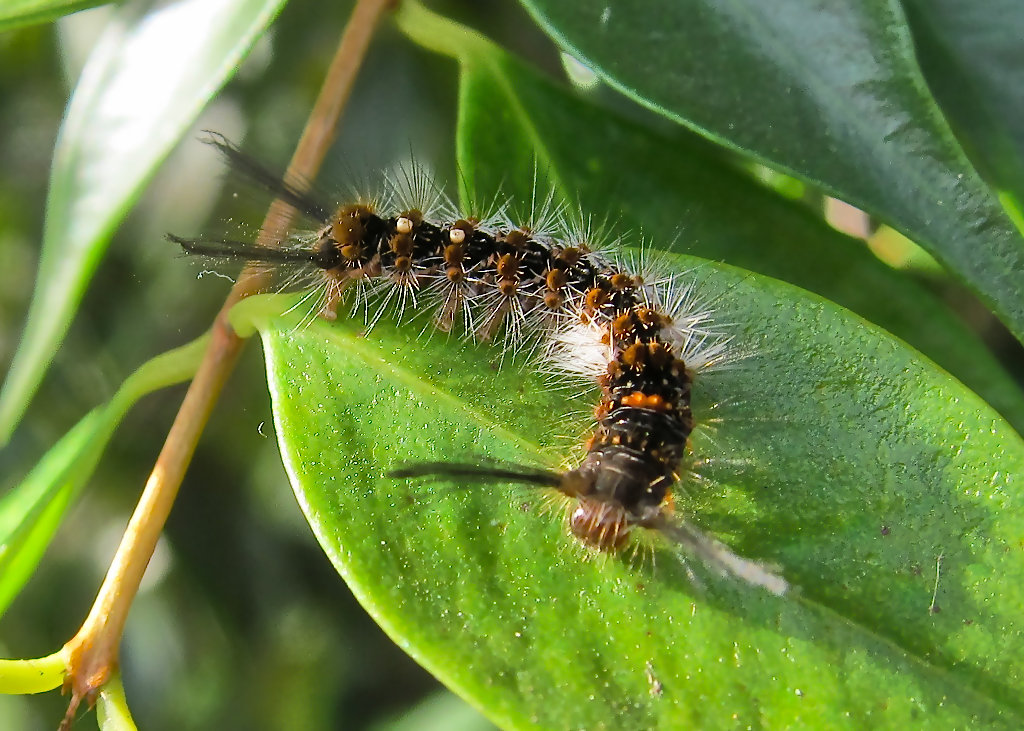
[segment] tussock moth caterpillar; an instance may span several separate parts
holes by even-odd
[[[393,469],[391,477],[515,483],[554,489],[573,502],[568,527],[579,542],[597,551],[614,552],[626,545],[635,527],[655,531],[723,574],[730,574],[779,595],[787,591],[787,583],[760,564],[744,559],[671,512],[671,489],[678,479],[694,422],[690,401],[692,382],[699,372],[722,363],[729,356],[728,337],[715,329],[710,310],[702,306],[684,277],[646,273],[594,242],[587,225],[568,223],[549,197],[538,205],[531,223],[513,221],[504,208],[487,217],[472,217],[457,210],[422,169],[413,167],[391,178],[383,197],[331,206],[244,155],[221,136],[210,138],[235,170],[295,207],[316,229],[294,234],[274,248],[223,238],[169,238],[192,254],[249,260],[286,271],[285,286],[305,287],[311,312],[333,320],[344,298],[349,298],[370,327],[387,311],[400,321],[410,313],[428,310],[434,328],[448,333],[461,325],[468,337],[498,342],[506,351],[535,350],[538,366],[550,373],[598,382],[603,396],[595,411],[597,425],[580,464],[563,472],[506,465],[419,463]]]

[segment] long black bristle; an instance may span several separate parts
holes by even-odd
[[[478,482],[499,482],[522,483],[550,487],[556,487],[561,484],[561,474],[552,471],[518,466],[502,467],[495,467],[461,463],[441,462],[421,462],[388,471],[387,476],[395,479],[420,478],[440,479],[453,478]]]
[[[227,161],[231,169],[313,219],[325,223],[329,218],[328,208],[315,199],[311,193],[296,186],[282,175],[266,167],[240,150],[224,136],[214,131],[206,130],[207,138],[202,141],[216,148]]]
[[[190,239],[176,236],[172,234],[165,234],[167,240],[180,246],[186,253],[224,259],[238,259],[273,263],[278,262],[310,262],[312,258],[308,252],[285,250],[262,246],[247,242],[234,240],[199,237]]]

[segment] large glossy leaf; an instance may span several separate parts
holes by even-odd
[[[897,0],[827,0],[823,2],[738,0],[726,3],[703,0],[628,0],[616,3],[595,3],[584,0],[522,0],[554,39],[619,89],[641,103],[710,137],[806,180],[885,219],[928,250],[981,297],[1020,339],[1024,339],[1024,300],[1019,293],[1024,264],[1024,240],[992,192],[969,163],[938,110],[918,70],[905,18]]]
[[[49,21],[70,13],[103,4],[110,0],[5,0],[0,7],[0,32],[21,26]]]
[[[296,493],[321,544],[365,606],[400,645],[498,723],[510,727],[714,727],[730,725],[885,727],[1017,726],[1023,713],[1018,659],[1024,640],[1020,618],[1022,496],[1017,482],[1024,462],[1024,443],[983,402],[918,354],[841,308],[777,281],[690,259],[674,258],[669,267],[691,272],[734,334],[736,349],[757,353],[742,366],[697,381],[694,456],[705,479],[677,492],[678,508],[749,556],[775,561],[799,590],[783,599],[712,575],[690,562],[705,588],[698,589],[667,546],[654,550],[655,563],[588,556],[567,535],[558,510],[544,513],[542,497],[523,489],[458,485],[418,486],[385,479],[387,469],[410,460],[502,459],[557,467],[571,460],[588,429],[595,393],[584,386],[575,396],[551,393],[531,369],[507,364],[495,349],[421,336],[422,323],[365,332],[353,322],[298,329],[280,301],[251,299],[234,311],[236,325],[255,324],[263,336],[279,442]],[[477,176],[487,165],[502,169],[513,195],[532,179],[532,161],[505,117],[532,119],[536,98],[506,92],[507,104],[490,104],[488,112],[504,148],[486,144],[460,155],[465,174]],[[527,125],[536,152],[562,192],[578,189],[542,125]],[[653,196],[631,177],[617,194],[626,212]],[[647,209],[658,220],[691,215],[669,195],[665,210]],[[472,70],[464,66],[463,123],[473,111]],[[492,66],[495,83],[522,87],[521,79]],[[596,177],[618,175],[581,152]],[[711,218],[701,233],[715,239]]]
[[[725,267],[677,259],[719,304],[719,318],[734,324],[735,347],[757,352],[746,364],[696,382],[698,420],[717,413],[722,423],[699,427],[693,448],[706,481],[685,486],[676,505],[744,554],[774,561],[799,590],[784,598],[713,576],[690,562],[705,586],[696,589],[669,549],[657,548],[652,562],[589,557],[568,538],[558,510],[545,513],[541,496],[513,488],[447,485],[432,488],[386,479],[386,470],[411,460],[489,458],[556,467],[577,451],[596,394],[582,387],[577,397],[547,393],[539,376],[499,362],[500,353],[486,347],[418,337],[421,324],[362,332],[358,322],[296,329],[296,319],[275,316],[288,306],[276,300],[250,301],[235,313],[235,324],[256,323],[263,336],[278,439],[294,489],[320,543],[359,598],[397,643],[494,720],[507,727],[598,727],[610,719],[627,728],[820,723],[835,727],[1014,727],[1024,720],[1019,663],[1024,637],[1019,607],[1024,599],[1024,500],[1018,482],[1024,463],[1024,445],[1011,428],[970,392],[914,352],[852,315],[794,287]]]
[[[931,88],[972,157],[996,184],[1011,191],[1019,207],[1024,199],[1024,4],[1015,0],[991,0],[981,3],[964,0],[903,0],[912,29],[921,66]]]
[[[154,170],[202,108],[232,73],[280,8],[285,0],[184,0],[145,12],[150,5],[132,2],[121,7],[93,51],[74,92],[56,146],[47,205],[39,273],[22,340],[0,395],[0,444],[5,442],[24,410],[69,325],[83,293],[108,244],[111,235]]]
[[[689,135],[669,139],[598,108],[546,80],[476,34],[407,2],[398,18],[404,31],[420,43],[459,58],[461,70],[460,112],[457,143],[461,175],[470,187],[484,191],[502,190],[529,201],[535,164],[552,171],[551,182],[564,200],[579,201],[584,210],[616,222],[637,241],[641,232],[654,248],[669,248],[727,262],[798,284],[843,305],[910,342],[967,383],[1024,432],[1024,400],[1019,389],[973,333],[927,290],[878,261],[860,242],[836,232],[801,206],[780,197],[712,156]]]
[[[207,338],[203,337],[149,361],[128,378],[109,402],[86,415],[77,425],[46,453],[28,476],[0,498],[0,616],[31,576],[70,506],[91,477],[113,432],[129,408],[142,396],[154,390],[188,379],[193,375],[206,346]]]

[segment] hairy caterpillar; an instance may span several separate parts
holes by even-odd
[[[342,299],[350,295],[370,326],[389,309],[401,320],[407,311],[429,310],[434,328],[449,333],[460,323],[468,335],[483,340],[501,340],[510,351],[535,346],[546,370],[598,382],[603,396],[595,411],[597,425],[580,464],[564,472],[505,465],[418,463],[392,470],[391,477],[515,483],[551,488],[574,501],[568,528],[581,543],[598,551],[613,552],[625,546],[634,527],[656,531],[712,567],[780,595],[788,583],[756,562],[748,561],[672,513],[671,497],[695,422],[689,402],[694,375],[724,359],[728,339],[713,329],[709,311],[697,307],[692,287],[679,276],[645,275],[594,244],[585,224],[559,225],[558,209],[546,198],[530,224],[516,223],[503,211],[485,218],[459,214],[422,170],[412,169],[394,179],[383,199],[326,206],[302,186],[284,179],[246,156],[220,136],[210,139],[237,172],[286,201],[316,226],[312,231],[294,234],[274,248],[224,238],[168,238],[192,254],[249,260],[290,272],[286,283],[307,288],[307,298],[319,297],[311,311],[333,320]]]

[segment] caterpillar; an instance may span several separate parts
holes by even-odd
[[[504,347],[513,351],[534,345],[546,370],[596,382],[602,391],[594,430],[580,464],[563,472],[514,465],[422,462],[391,469],[390,478],[513,483],[552,489],[573,501],[567,527],[580,543],[601,553],[622,550],[636,528],[656,532],[719,572],[781,595],[788,583],[760,563],[742,558],[673,512],[671,498],[695,423],[691,407],[691,386],[697,373],[720,362],[727,354],[728,338],[713,329],[710,310],[698,308],[693,287],[678,276],[645,275],[596,244],[582,216],[572,225],[558,224],[563,217],[548,195],[529,224],[515,223],[504,209],[488,217],[459,213],[422,169],[413,168],[392,179],[386,197],[327,206],[309,191],[250,158],[219,134],[206,140],[220,151],[231,169],[285,201],[316,227],[309,232],[293,234],[273,248],[244,241],[212,237],[167,237],[190,254],[246,260],[290,272],[285,284],[303,286],[316,301],[309,311],[333,320],[343,299],[352,292],[355,309],[365,308],[368,326],[390,308],[400,321],[407,312],[429,310],[433,328],[450,333],[460,321],[468,336],[481,340],[504,340]]]

